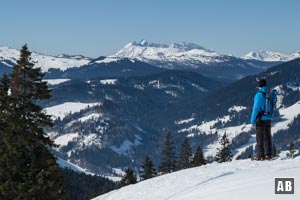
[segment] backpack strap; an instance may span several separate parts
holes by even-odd
[[[264,112],[264,108],[263,107],[263,109],[258,112],[257,118],[261,118],[264,114],[265,110]],[[260,94],[261,92],[266,99],[266,93],[262,91],[258,91]],[[264,106],[265,108],[265,103],[264,101]]]
[[[266,95],[266,93],[261,91],[257,91],[263,94],[265,97]]]

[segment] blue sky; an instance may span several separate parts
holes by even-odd
[[[62,53],[77,54],[94,57],[112,54],[131,41],[139,41],[143,39],[157,43],[192,42],[214,50],[219,53],[241,56],[252,50],[268,50],[291,54],[300,48],[300,1],[294,0],[285,1],[280,0],[181,0],[77,0],[0,0],[0,45],[18,48],[26,42],[31,50],[52,55],[57,55]]]

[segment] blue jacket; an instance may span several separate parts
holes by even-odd
[[[264,110],[265,102],[266,98],[264,94],[262,93],[266,93],[268,90],[268,88],[264,86],[265,87],[260,88],[260,89],[256,94],[254,98],[254,102],[253,109],[251,117],[251,124],[254,125],[256,121],[256,119],[259,113]],[[262,116],[261,120],[271,120],[272,118],[266,116]]]

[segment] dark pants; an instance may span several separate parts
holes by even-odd
[[[258,150],[257,155],[258,158],[263,158],[266,156],[271,157],[272,153],[272,149],[271,122],[270,120],[262,120],[258,118],[256,122],[256,138]]]

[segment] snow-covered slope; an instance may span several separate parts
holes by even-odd
[[[295,58],[300,58],[300,50],[298,50],[298,51],[289,55],[290,60],[297,59]]]
[[[270,200],[278,199],[283,200],[295,200],[300,198],[300,185],[297,180],[300,180],[300,157],[293,160],[280,160],[259,162],[247,160],[224,163],[220,164],[214,163],[199,167],[180,171],[144,181],[134,185],[127,186],[98,197],[93,200],[97,200],[156,200],[218,200],[223,199],[238,200],[242,199],[247,200],[259,199]],[[274,195],[275,187],[274,177],[295,177],[295,195]]]
[[[268,62],[284,62],[292,60],[300,57],[300,53],[299,51],[289,55],[284,54],[275,52],[267,51],[261,51],[263,50],[256,52],[252,51],[247,54],[241,58],[248,60],[256,60]]]
[[[63,159],[58,157],[57,160],[57,164],[62,168],[70,169],[71,170],[78,173],[84,173],[88,175],[92,175],[101,176],[105,178],[107,178],[112,181],[117,182],[121,180],[121,177],[115,176],[104,176],[99,174],[95,174],[91,172],[86,169],[82,168],[79,166],[67,161]],[[121,173],[123,173],[122,170]]]
[[[220,138],[225,132],[231,141],[240,134],[244,132],[248,132],[252,133],[254,140],[249,139],[249,142],[240,149],[237,149],[236,155],[239,155],[245,148],[256,144],[255,135],[254,130],[251,130],[251,125],[249,122],[248,124],[244,123],[240,125],[236,126],[226,126],[222,128],[215,128],[214,125],[220,123],[227,124],[225,123],[230,122],[234,115],[240,112],[233,112],[235,113],[230,112],[230,111],[234,110],[236,111],[240,111],[244,110],[242,106],[236,106],[229,108],[229,114],[211,121],[204,121],[199,125],[194,125],[188,128],[182,129],[177,132],[182,133],[189,133],[188,137],[193,138],[196,132],[198,134],[210,134],[217,133]],[[278,122],[272,122],[272,135],[276,134],[279,131],[288,129],[290,124],[292,124],[297,116],[300,115],[300,100],[294,104],[288,107],[279,109],[280,116],[281,120]],[[212,156],[216,155],[217,150],[220,146],[218,139],[214,143],[210,144],[204,149],[205,155]]]
[[[31,53],[32,61],[35,65],[37,67],[41,67],[42,71],[45,72],[52,68],[55,69],[59,69],[63,71],[69,68],[79,67],[88,64],[91,60],[92,59],[81,56],[74,56],[60,55],[56,57],[54,56],[50,56],[41,54],[34,52]],[[16,64],[16,60],[19,59],[20,54],[19,50],[0,46],[0,62],[8,66],[13,67],[14,64]]]
[[[57,119],[58,118],[62,119],[66,116],[71,113],[79,112],[79,111],[84,109],[90,106],[94,106],[102,104],[100,103],[89,103],[71,102],[65,102],[65,103],[57,105],[51,107],[45,108],[45,110],[47,114],[52,116],[53,119]]]
[[[82,168],[78,166],[63,159],[58,157],[57,160],[58,165],[62,168],[66,168],[79,173],[83,173],[91,175],[95,175],[94,174],[85,169]]]
[[[44,81],[47,81],[48,85],[56,85],[66,82],[71,80],[69,79],[44,79]]]

